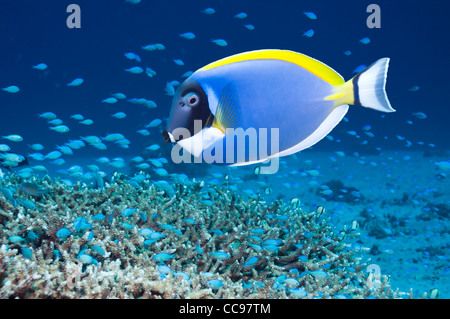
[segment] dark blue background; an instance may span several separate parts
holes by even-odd
[[[138,152],[153,142],[162,142],[157,134],[145,138],[134,133],[156,117],[168,117],[171,99],[163,93],[166,81],[179,80],[182,74],[225,56],[244,51],[265,48],[289,49],[307,54],[331,66],[347,79],[352,77],[352,71],[361,64],[369,64],[382,57],[391,57],[387,88],[389,98],[397,112],[381,117],[382,113],[353,106],[347,116],[351,122],[340,124],[332,134],[343,138],[342,147],[351,147],[355,139],[346,138],[345,131],[371,124],[377,139],[370,147],[403,148],[404,143],[392,137],[399,134],[410,140],[436,144],[438,148],[449,148],[448,111],[450,98],[448,20],[450,2],[433,0],[421,1],[290,1],[286,0],[268,1],[157,1],[143,0],[140,4],[132,5],[121,0],[69,1],[55,0],[17,1],[2,1],[0,3],[0,87],[18,85],[22,91],[16,94],[0,92],[0,135],[21,134],[27,143],[62,144],[71,138],[93,134],[103,136],[107,133],[122,132],[133,142],[131,150]],[[156,101],[159,108],[149,110],[144,107],[123,102],[111,106],[100,101],[116,92],[124,92],[128,98],[143,97]],[[71,133],[59,134],[49,130],[46,122],[36,116],[43,111],[54,111],[71,129]],[[368,29],[366,8],[371,2],[381,6],[382,29]],[[66,8],[71,2],[81,6],[81,29],[68,29]],[[130,74],[122,70],[135,65],[148,66],[157,72],[156,78]],[[80,125],[68,117],[77,112],[95,120],[95,124],[90,127]],[[141,49],[141,45],[162,42],[168,49],[158,52],[148,52]],[[130,51],[139,54],[143,60],[140,64],[127,60],[123,54]],[[66,87],[67,83],[77,77],[85,78],[85,83],[79,87]],[[220,47],[209,42],[213,38],[224,38],[230,44],[226,47]],[[180,38],[177,33],[194,32],[198,37],[191,41]],[[34,70],[30,67],[41,62],[47,63],[50,67],[45,72]],[[123,120],[114,119],[109,115],[122,110],[129,116]],[[416,120],[410,113],[424,111],[429,117],[425,120]],[[326,140],[318,144],[317,149],[335,148],[334,144]],[[302,11],[314,11],[318,17],[314,22],[306,17]],[[248,12],[248,18],[243,21],[232,17],[241,11]],[[216,14],[208,16],[199,12],[208,7],[214,7]],[[316,31],[313,38],[302,37],[303,32],[311,28]],[[373,41],[368,45],[362,45],[358,40],[367,36]],[[181,58],[187,66],[175,66],[173,58]],[[256,29],[251,32],[242,26],[249,23],[254,24]],[[28,151],[24,145],[13,144],[17,151]],[[416,93],[407,91],[413,84],[421,87]],[[123,153],[122,149],[111,147],[110,153]],[[342,53],[349,49],[354,53],[348,57]],[[407,124],[405,120],[414,120],[414,125]],[[79,152],[90,152],[91,148]]]

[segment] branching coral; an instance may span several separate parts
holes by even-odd
[[[323,209],[310,213],[277,201],[268,205],[256,198],[245,200],[227,187],[226,183],[221,186],[207,186],[198,182],[173,185],[174,195],[148,180],[143,181],[139,187],[131,186],[122,175],[101,189],[94,190],[79,183],[70,188],[57,181],[35,179],[31,182],[45,185],[50,191],[44,197],[35,199],[37,209],[29,211],[0,197],[0,237],[3,244],[0,250],[0,298],[278,298],[364,298],[368,297],[393,298],[401,295],[391,290],[387,276],[378,277],[377,285],[368,285],[366,265],[359,262],[359,253],[348,241],[357,235],[355,230],[339,230],[322,214]],[[2,181],[2,187],[18,187],[22,181],[14,175]],[[70,229],[70,235],[64,239],[58,236],[60,228]],[[20,252],[20,247],[29,247],[33,253],[29,258]],[[16,243],[9,241],[10,236],[19,236],[24,239]],[[218,279],[222,285],[218,287],[211,286],[211,279]],[[251,257],[256,257],[254,265],[243,267]],[[132,215],[122,216],[126,208],[134,208]],[[168,259],[156,261],[155,256],[161,253]],[[28,198],[25,194],[15,193],[15,197]],[[103,219],[93,219],[100,214],[104,215]],[[30,237],[31,230],[38,238]]]

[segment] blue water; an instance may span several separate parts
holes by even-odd
[[[74,164],[85,165],[100,157],[124,157],[128,164],[122,171],[131,175],[137,171],[129,159],[138,155],[168,158],[170,162],[163,167],[170,173],[184,173],[190,177],[210,179],[213,172],[230,173],[228,169],[202,164],[173,164],[170,160],[171,146],[162,142],[161,133],[169,113],[172,97],[165,94],[166,82],[184,80],[181,75],[224,57],[249,50],[272,48],[298,51],[326,63],[348,80],[354,75],[353,70],[362,64],[368,65],[382,57],[391,58],[386,90],[396,113],[384,113],[352,106],[345,118],[327,137],[313,147],[285,160],[276,175],[254,177],[253,166],[230,170],[243,179],[238,190],[247,196],[269,187],[273,190],[266,200],[299,198],[307,210],[321,204],[333,212],[337,223],[349,223],[356,218],[362,221],[363,244],[378,249],[379,253],[368,256],[381,265],[382,273],[391,275],[391,285],[407,292],[411,287],[419,293],[438,287],[442,297],[450,297],[450,280],[448,262],[449,213],[435,214],[425,221],[422,216],[439,204],[450,206],[447,171],[432,163],[449,160],[448,104],[450,93],[447,73],[450,68],[447,14],[450,4],[442,1],[290,1],[286,0],[270,1],[157,1],[143,0],[137,4],[109,0],[83,1],[40,0],[36,1],[0,1],[0,87],[19,86],[19,93],[0,92],[0,135],[21,134],[23,142],[0,141],[11,146],[11,152],[25,155],[32,152],[27,145],[37,143],[45,146],[44,154],[69,141],[88,135],[104,136],[108,133],[122,132],[131,142],[127,150],[107,141],[108,150],[99,150],[88,146],[62,157],[67,163],[60,165],[30,160],[30,165],[44,164],[54,177],[57,169],[66,169]],[[366,197],[367,201],[345,201],[318,193],[319,186],[339,179],[346,187],[353,186]],[[144,98],[156,102],[157,108],[151,109],[122,100],[114,104],[102,103],[104,99],[119,91],[129,98]],[[37,114],[52,111],[71,129],[66,134],[50,130],[48,122]],[[68,29],[66,7],[73,2],[81,7],[81,29]],[[366,7],[373,2],[381,7],[381,29],[368,29]],[[368,211],[381,219],[382,228],[390,228],[384,235],[371,232]],[[134,66],[149,67],[158,73],[152,79],[145,74],[132,74],[123,70]],[[163,125],[149,129],[151,136],[145,136],[135,133],[156,118],[163,119]],[[77,112],[93,120],[94,125],[84,126],[69,117]],[[149,52],[140,47],[154,43],[163,43],[166,50]],[[131,61],[124,56],[125,51],[138,54],[143,62]],[[74,78],[84,78],[84,83],[78,87],[67,87]],[[197,37],[190,41],[177,35],[192,31]],[[224,38],[229,44],[221,48],[210,40]],[[162,148],[155,152],[145,151],[145,147],[157,143]],[[47,63],[48,69],[41,71],[31,68],[38,63]],[[117,119],[110,116],[119,111],[127,113],[126,119]],[[317,21],[307,18],[303,11],[313,11],[317,16]],[[374,137],[366,136],[362,128],[369,124]],[[321,174],[316,178],[303,172],[317,169]],[[215,14],[207,15],[200,12],[209,7],[215,8]],[[313,38],[302,36],[308,29],[315,29]],[[249,16],[243,19],[232,18],[241,11]],[[183,59],[185,66],[177,66],[172,59]],[[426,113],[425,120],[412,114],[418,112]],[[371,38],[369,44],[359,43],[363,37]],[[110,175],[114,169],[107,166],[101,168]],[[255,30],[245,29],[244,24],[254,24]],[[350,49],[351,55],[343,54]]]

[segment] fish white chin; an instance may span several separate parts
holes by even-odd
[[[196,134],[191,137],[180,140],[178,144],[185,150],[196,157],[199,157],[204,150],[217,141],[223,138],[225,135],[220,129],[213,127],[206,127]]]

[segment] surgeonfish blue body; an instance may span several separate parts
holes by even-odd
[[[347,82],[335,71],[321,62],[305,55],[296,52],[283,50],[257,50],[234,55],[209,64],[199,69],[179,86],[174,96],[166,131],[162,132],[166,142],[176,143],[189,153],[197,157],[202,157],[208,163],[235,166],[258,163],[270,159],[290,155],[312,146],[328,135],[331,131],[344,117],[350,105],[356,105],[384,112],[394,112],[386,95],[385,88],[389,58],[382,58],[363,70]],[[256,135],[253,143],[241,141],[243,133]]]

